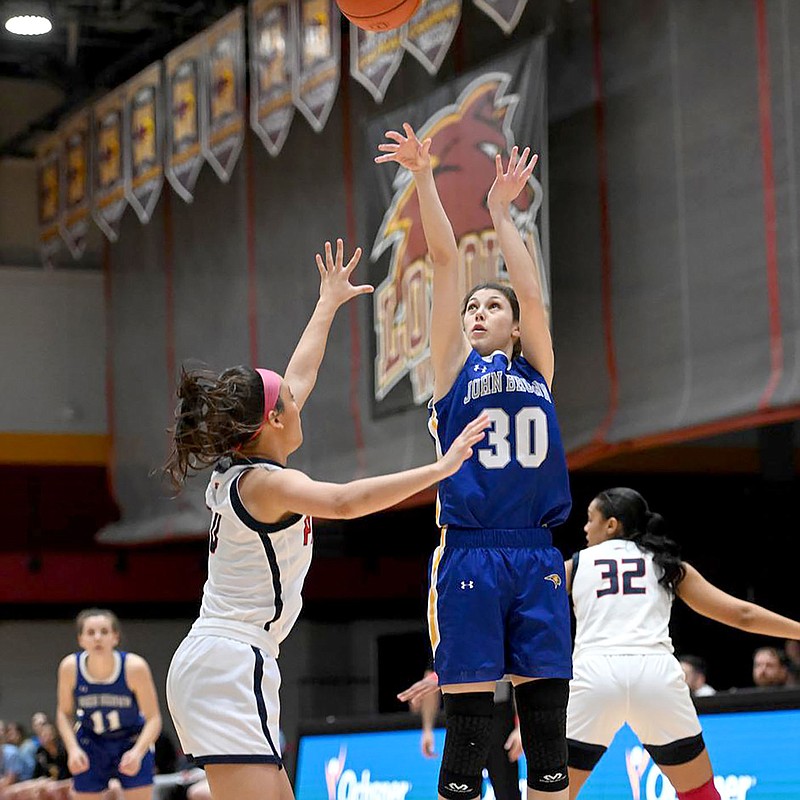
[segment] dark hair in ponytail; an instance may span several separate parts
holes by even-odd
[[[175,488],[179,491],[189,474],[205,469],[249,442],[261,428],[264,416],[264,393],[262,379],[255,370],[246,366],[238,366],[226,370],[218,376],[209,370],[182,370],[177,395],[180,400],[172,433],[172,449],[163,471],[171,480]],[[284,408],[279,396],[275,409],[279,414]]]
[[[462,303],[462,309],[461,313],[462,319],[466,311],[467,305],[476,291],[487,289],[496,291],[503,295],[509,301],[512,311],[512,318],[514,322],[519,322],[520,318],[520,305],[516,294],[513,288],[509,285],[503,284],[496,282],[483,282],[474,286],[466,295]],[[522,348],[521,339],[516,340],[511,358],[516,358],[521,354]]]
[[[635,490],[619,487],[600,492],[595,499],[596,506],[606,519],[613,517],[618,520],[622,528],[621,538],[631,540],[653,555],[654,562],[663,571],[658,583],[674,593],[685,575],[685,568],[680,557],[680,547],[667,534],[666,524],[662,516],[650,511],[644,498]]]

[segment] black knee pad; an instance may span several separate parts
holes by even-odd
[[[701,733],[694,736],[676,740],[665,745],[656,746],[647,744],[643,745],[658,766],[676,766],[684,764],[694,759],[702,753],[705,748],[703,737]]]
[[[444,693],[444,706],[446,722],[446,734],[439,779],[438,791],[441,796],[450,800],[469,800],[480,796],[483,770],[485,766],[490,745],[492,721],[494,707],[493,692],[471,692],[465,693]]]
[[[515,686],[515,696],[520,724],[522,745],[527,759],[528,776],[527,781],[529,787],[534,790],[548,792],[560,791],[568,787],[566,724],[566,714],[570,682],[566,679],[539,679]]]

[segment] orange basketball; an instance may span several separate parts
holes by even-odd
[[[345,17],[353,24],[362,29],[373,32],[380,32],[398,28],[408,21],[420,5],[421,0],[337,0],[337,4]]]

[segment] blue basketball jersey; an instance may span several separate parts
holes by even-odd
[[[440,482],[438,492],[438,524],[465,528],[510,529],[550,527],[563,523],[570,513],[571,499],[565,455],[551,394],[543,377],[520,355],[509,364],[506,354],[498,350],[486,357],[472,350],[449,392],[431,407],[429,429],[435,440],[440,455],[447,450],[466,424],[485,410],[489,413],[491,424],[484,439],[473,448],[473,454],[454,475]]]
[[[97,737],[119,739],[138,735],[144,724],[144,719],[139,709],[135,695],[126,683],[125,676],[125,662],[127,654],[122,651],[115,651],[116,665],[114,672],[107,681],[95,681],[90,675],[87,668],[88,652],[80,651],[75,654],[77,663],[76,686],[74,692],[76,715],[79,725],[79,733]]]

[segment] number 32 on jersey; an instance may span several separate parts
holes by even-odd
[[[514,455],[518,463],[525,468],[537,468],[543,463],[547,456],[549,445],[547,417],[543,409],[534,406],[520,409],[512,418],[505,410],[498,408],[485,409],[492,426],[487,432],[487,442],[488,446],[477,450],[479,463],[487,469],[502,469],[510,463],[512,457],[511,436],[514,440]]]

